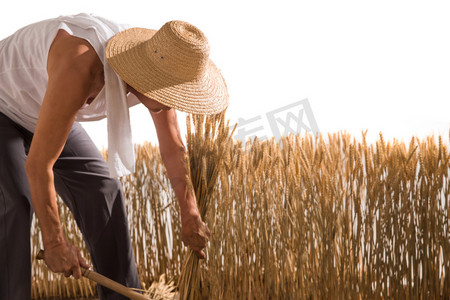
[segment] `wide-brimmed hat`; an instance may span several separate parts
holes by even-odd
[[[223,111],[228,105],[228,94],[225,82],[219,70],[209,58],[209,43],[204,34],[196,27],[186,22],[180,21],[169,21],[157,31],[143,28],[130,28],[115,35],[108,41],[106,49],[106,58],[113,69],[123,80],[140,93],[165,105],[188,113],[205,114],[214,114]]]

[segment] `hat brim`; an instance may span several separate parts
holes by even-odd
[[[147,58],[148,51],[145,47],[145,42],[152,38],[157,31],[143,28],[130,28],[115,35],[108,41],[106,49],[106,57],[108,62],[116,73],[128,84],[136,90],[144,95],[165,105],[187,113],[204,114],[215,114],[224,110],[228,105],[228,96],[227,87],[223,78],[219,70],[210,59],[204,75],[199,79],[188,81],[179,80],[162,71]]]

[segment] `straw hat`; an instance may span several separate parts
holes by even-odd
[[[113,69],[125,82],[144,95],[165,105],[188,113],[205,114],[213,114],[221,112],[228,106],[228,94],[225,82],[219,70],[209,58],[209,46],[207,38],[198,28],[186,22],[180,21],[169,21],[158,31],[142,28],[130,28],[115,35],[108,41],[106,49],[106,58]]]

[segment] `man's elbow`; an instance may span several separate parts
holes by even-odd
[[[26,160],[25,161],[25,170],[28,178],[39,177],[51,171],[52,167],[47,163],[45,163],[33,157],[28,156]]]
[[[180,146],[169,148],[160,147],[160,154],[163,161],[169,160],[176,157],[183,157],[187,154],[186,149],[184,146],[185,145],[182,145]]]

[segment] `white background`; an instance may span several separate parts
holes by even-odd
[[[326,134],[345,130],[358,139],[367,128],[369,141],[374,142],[381,131],[388,141],[394,138],[408,142],[412,136],[424,137],[433,134],[441,134],[448,142],[450,123],[450,5],[443,1],[346,1],[201,1],[112,1],[97,0],[53,1],[3,1],[0,12],[0,40],[19,28],[33,22],[62,15],[82,12],[93,13],[118,22],[143,27],[158,29],[167,21],[177,19],[187,21],[199,27],[209,39],[211,47],[211,57],[221,70],[229,87],[230,99],[228,116],[234,123],[239,118],[252,118],[305,98],[309,101],[321,133]],[[143,105],[131,109],[134,142],[141,143],[146,139],[157,143],[151,118]],[[84,125],[98,146],[106,146],[106,122],[100,121]],[[180,114],[180,124],[184,132],[184,114]],[[264,135],[271,136],[270,128],[266,125]]]

